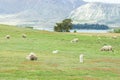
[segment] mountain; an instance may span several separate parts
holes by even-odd
[[[0,0],[0,23],[2,24],[6,24],[22,26],[35,26],[33,27],[41,29],[48,28],[54,28],[52,27],[56,24],[55,23],[60,21],[68,17],[69,13],[73,10],[80,6],[80,5],[85,4],[85,2],[81,0]]]
[[[95,23],[103,24],[107,25],[111,27],[120,27],[120,4],[115,4],[99,3],[88,3],[84,5],[79,7],[79,8],[76,9],[72,11],[69,17],[72,19],[74,24],[87,23],[97,24]]]

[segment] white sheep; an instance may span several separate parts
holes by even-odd
[[[28,36],[26,34],[22,34],[22,38],[26,38]]]
[[[117,36],[112,36],[113,39],[117,39]]]
[[[81,54],[80,53],[79,60],[80,58],[80,63],[83,63],[83,56],[85,55]]]
[[[113,50],[112,46],[108,45],[107,46],[103,46],[101,49],[101,51],[113,51]]]
[[[71,43],[75,43],[79,41],[79,39],[77,38],[73,38],[75,39],[71,40]]]
[[[51,53],[56,54],[60,51],[59,50],[55,50]]]
[[[6,35],[5,37],[6,39],[10,39],[10,35]]]
[[[28,55],[27,55],[26,59],[31,60],[37,60],[37,55],[36,57],[35,53],[32,52]]]

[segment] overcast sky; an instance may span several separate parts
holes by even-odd
[[[92,2],[99,2],[112,3],[120,3],[120,0],[85,0],[83,1]]]

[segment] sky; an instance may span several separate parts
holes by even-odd
[[[85,0],[83,1],[90,2],[98,2],[111,3],[120,3],[120,0]]]

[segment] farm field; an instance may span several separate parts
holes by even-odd
[[[90,34],[86,33],[61,33],[44,31],[34,30],[27,28],[22,28],[11,26],[4,25],[0,25],[0,80],[120,80],[120,34],[110,33],[92,34],[91,32]],[[38,61],[32,61],[26,60],[26,56],[31,52],[34,52],[38,57]],[[105,45],[109,45],[113,46],[113,48],[114,52],[110,51],[100,51],[100,48]],[[80,64],[79,57],[80,54],[84,54],[84,62]],[[71,43],[70,41],[75,38],[77,38],[80,40],[76,43]],[[59,50],[58,54],[54,54],[51,52],[55,50]],[[26,34],[28,38],[22,38],[22,34]],[[6,39],[5,36],[7,35],[11,35],[10,39]],[[118,37],[115,39],[111,37],[116,36]]]

